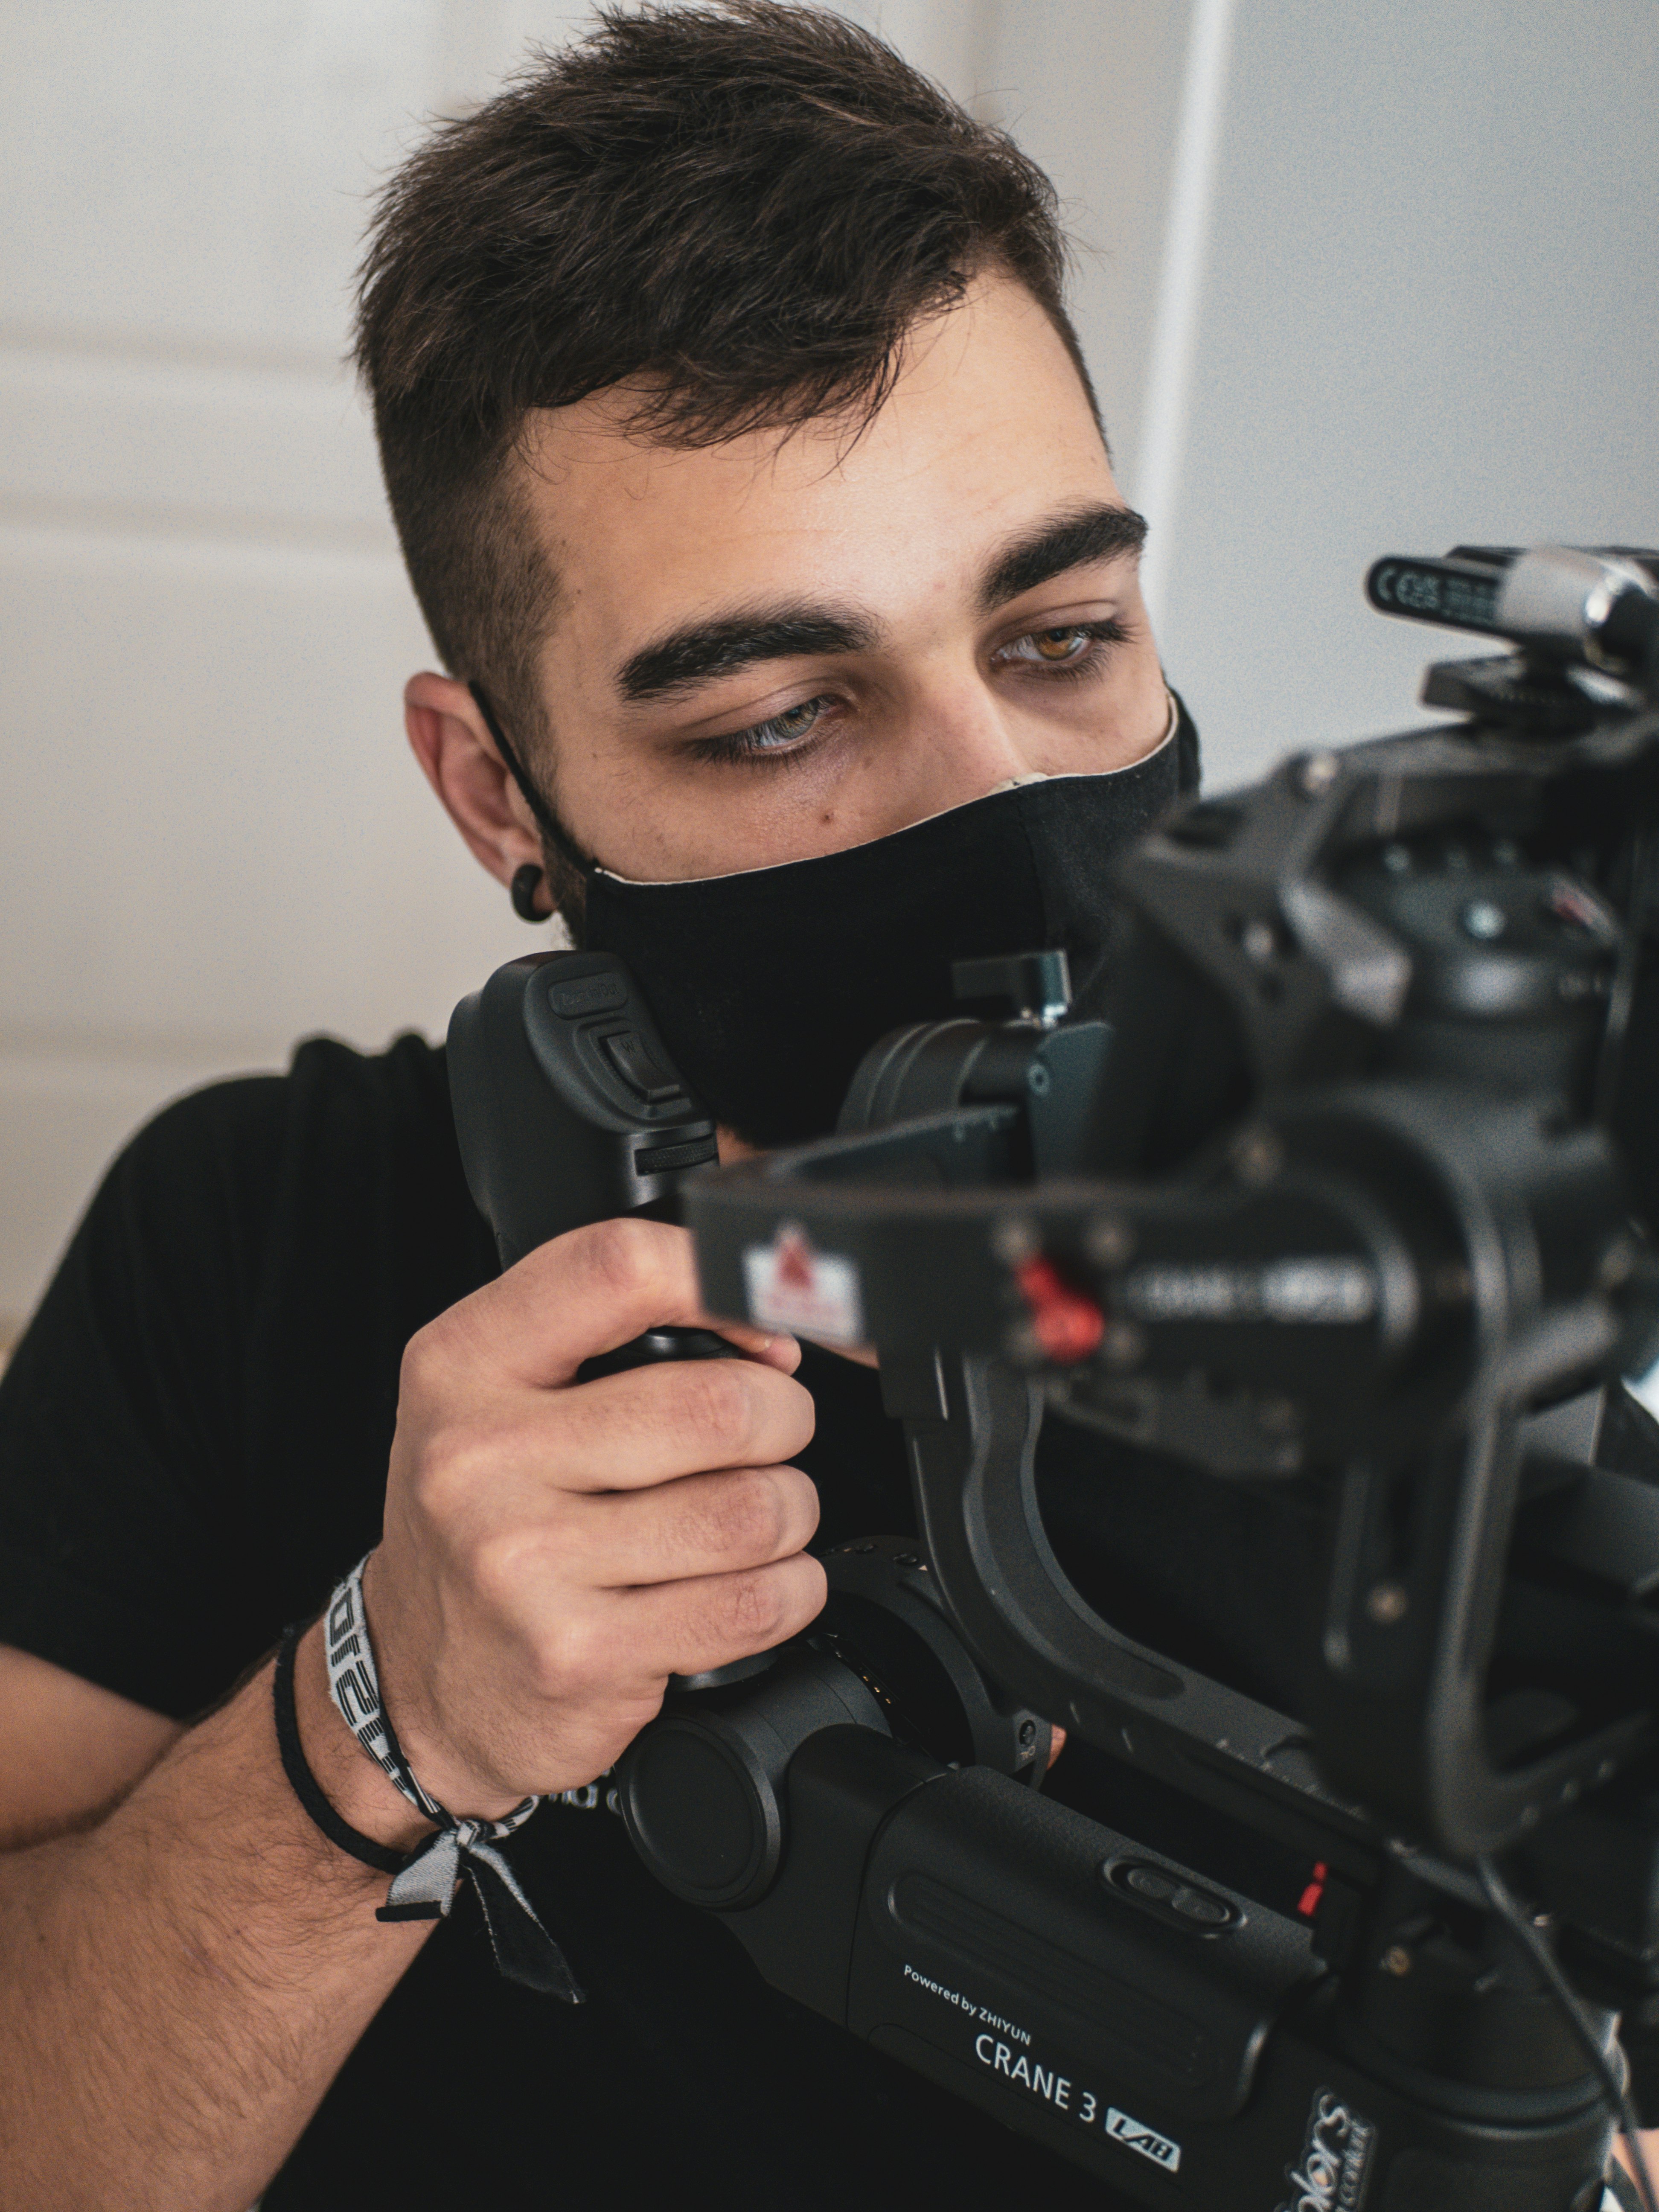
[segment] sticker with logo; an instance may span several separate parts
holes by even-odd
[[[1328,2089],[1316,2090],[1310,2111],[1299,2166],[1285,2169],[1291,2193],[1281,2200],[1277,2212],[1359,2212],[1376,2136],[1376,2126]]]
[[[758,1325],[840,1345],[858,1345],[864,1340],[863,1312],[858,1270],[850,1257],[817,1251],[799,1224],[785,1223],[770,1243],[749,1246],[742,1255],[750,1316]]]
[[[1182,2154],[1179,2145],[1139,2121],[1136,2121],[1114,2106],[1108,2109],[1104,2124],[1108,2136],[1173,2174],[1179,2168]]]
[[[955,1988],[906,1961],[902,1970],[906,1986],[936,2001],[970,2034],[974,2059],[993,2077],[1091,2131],[1098,2129],[1121,2147],[1147,2159],[1166,2173],[1175,2174],[1182,2165],[1182,2147],[1144,2122],[1131,2117],[1063,2069],[1064,2062],[1045,2063],[1036,2052],[1030,2030],[966,1990]],[[954,2034],[932,2035],[929,2039],[948,2051],[957,2046]]]

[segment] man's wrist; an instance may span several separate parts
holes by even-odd
[[[410,1709],[413,1701],[398,1698],[396,1714],[389,1709],[398,1691],[395,1682],[390,1692],[383,1674],[377,1687],[388,1723],[395,1726],[398,1741],[409,1767],[430,1799],[455,1816],[495,1821],[509,1816],[529,1793],[520,1789],[493,1787],[457,1761],[441,1741],[428,1741],[418,1707]],[[362,1606],[372,1639],[383,1601],[381,1553],[377,1547],[364,1563],[362,1589]]]
[[[306,1759],[320,1788],[343,1820],[374,1841],[408,1852],[435,1832],[435,1824],[422,1816],[358,1743],[333,1704],[328,1687],[321,1621],[307,1629],[295,1652],[295,1696],[301,1739]]]

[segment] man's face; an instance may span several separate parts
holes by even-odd
[[[681,451],[628,437],[615,393],[536,418],[526,481],[532,520],[558,580],[538,672],[553,751],[537,763],[574,840],[615,874],[645,881],[720,874],[822,854],[884,836],[1031,774],[1110,770],[1140,758],[1164,736],[1168,704],[1136,578],[1139,531],[1123,505],[1078,375],[1050,323],[1021,286],[988,278],[920,335],[889,399],[861,433],[820,422],[787,437],[757,432],[711,449]]]

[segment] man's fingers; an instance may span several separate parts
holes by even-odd
[[[617,1644],[628,1650],[634,1668],[654,1681],[667,1674],[700,1673],[768,1650],[805,1630],[822,1610],[828,1590],[822,1564],[808,1554],[799,1553],[764,1567],[643,1588],[617,1595]]]
[[[617,1590],[737,1572],[769,1565],[801,1552],[817,1530],[819,1510],[817,1491],[809,1478],[793,1467],[775,1466],[689,1476],[652,1490],[581,1499],[560,1529],[562,1571],[589,1587]]]
[[[638,1490],[705,1470],[772,1465],[792,1460],[810,1442],[817,1419],[811,1396],[798,1382],[770,1368],[739,1358],[660,1363],[577,1386],[546,1401],[544,1419],[526,1429],[526,1443],[533,1457],[523,1462],[562,1489],[586,1491]]]
[[[443,1361],[453,1357],[530,1384],[550,1386],[568,1382],[584,1359],[610,1351],[657,1325],[713,1328],[752,1358],[787,1371],[798,1363],[799,1349],[793,1340],[706,1315],[701,1306],[690,1233],[670,1224],[629,1217],[596,1224],[553,1239],[438,1319],[415,1340],[410,1352]]]

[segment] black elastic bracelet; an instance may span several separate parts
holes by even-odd
[[[295,1650],[306,1624],[289,1626],[279,1644],[273,1680],[273,1704],[276,1736],[283,1769],[301,1805],[319,1830],[339,1849],[370,1868],[392,1875],[402,1872],[410,1856],[366,1836],[345,1821],[326,1796],[307,1763],[301,1741],[295,1698],[294,1680]]]

